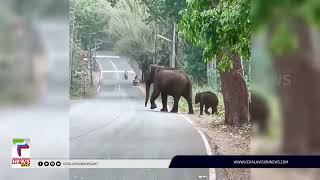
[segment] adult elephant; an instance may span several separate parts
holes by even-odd
[[[155,103],[156,98],[161,94],[163,108],[160,110],[166,112],[168,111],[167,106],[167,95],[173,96],[174,100],[174,104],[171,112],[178,112],[178,103],[182,95],[187,101],[189,109],[189,114],[193,114],[192,99],[192,85],[190,80],[186,74],[182,71],[174,68],[167,67],[154,65],[150,65],[146,72],[146,94],[145,105],[146,107],[149,99],[150,86],[153,82],[153,90],[152,95],[150,101],[152,110],[158,106]]]

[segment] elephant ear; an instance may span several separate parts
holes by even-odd
[[[157,65],[151,65],[149,66],[150,70],[150,78],[152,82],[154,81],[154,77],[155,77],[159,68]]]
[[[145,72],[146,80],[151,82],[152,84],[153,80],[153,72],[154,74],[153,69],[153,65],[148,65]]]

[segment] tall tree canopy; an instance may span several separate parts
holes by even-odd
[[[220,71],[232,66],[231,60],[230,62],[227,55],[228,51],[234,51],[245,59],[249,59],[250,53],[250,38],[251,34],[250,5],[251,4],[249,0],[223,0],[216,4],[211,0],[203,0],[199,1],[187,0],[187,9],[181,12],[182,16],[182,20],[180,24],[180,33],[186,38],[196,45],[205,47],[203,52],[204,60],[210,60],[214,59],[218,52],[223,52],[223,57],[220,63]]]
[[[187,9],[181,12],[182,18],[180,25],[180,34],[193,43],[194,45],[204,47],[203,54],[203,58],[205,62],[217,59],[218,63],[218,68],[220,72],[222,92],[223,93],[225,109],[225,123],[232,125],[239,125],[248,122],[248,93],[246,84],[244,79],[244,75],[241,60],[240,58],[249,59],[250,53],[251,24],[250,17],[250,0],[222,0],[217,3],[217,2],[210,0],[203,0],[199,1],[191,0],[187,0]]]

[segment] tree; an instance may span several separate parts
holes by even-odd
[[[240,58],[249,59],[250,53],[250,0],[234,0],[232,1],[222,0],[218,3],[210,0],[203,0],[201,1],[187,1],[188,8],[182,12],[182,19],[180,25],[180,33],[186,38],[196,45],[205,47],[203,52],[204,62],[215,60],[216,58],[221,79],[222,93],[223,93],[225,109],[225,122],[230,125],[239,125],[248,122],[248,93],[246,84],[244,78],[242,66]]]
[[[70,64],[71,71],[70,76],[70,94],[73,96],[85,95],[86,91],[86,82],[88,78],[88,74],[87,70],[88,64],[92,65],[92,61],[84,61],[84,50],[92,49],[94,46],[89,47],[89,39],[93,32],[97,36],[105,36],[107,27],[110,17],[108,13],[111,7],[107,1],[103,0],[71,0],[70,17],[70,55],[71,59]],[[92,79],[92,75],[90,79]]]
[[[182,17],[179,12],[187,7],[186,0],[141,0],[143,4],[147,7],[147,11],[149,15],[145,21],[151,24],[155,24],[156,28],[155,32],[162,32],[158,34],[160,34],[171,38],[173,29],[173,23],[179,23]],[[196,47],[189,41],[182,41],[177,34],[176,44],[176,48],[177,62],[178,67],[183,68],[192,78],[198,82],[203,83],[207,78],[206,69],[206,65],[201,62],[203,47]],[[169,51],[171,44],[165,41],[160,40],[156,38],[155,57],[158,63],[162,65],[169,65],[170,51]]]
[[[316,54],[316,49],[314,45],[314,39],[312,31],[312,25],[320,25],[320,16],[319,12],[320,2],[316,0],[304,1],[296,1],[292,0],[286,1],[280,1],[276,3],[270,3],[265,0],[255,0],[253,5],[252,14],[254,27],[256,31],[261,29],[262,26],[267,27],[269,43],[268,43],[270,55],[272,56],[275,68],[277,72],[279,82],[277,87],[281,105],[284,132],[283,133],[283,152],[287,154],[314,154],[320,152],[320,132],[318,128],[320,125],[320,112],[318,107],[320,106],[320,67],[319,69],[320,61]]]
[[[107,29],[109,20],[110,19],[110,15],[109,13],[111,9],[111,7],[107,1],[103,0],[74,0],[70,11],[73,13],[74,17],[74,30],[77,34],[73,35],[79,37],[79,39],[83,48],[87,48],[89,44],[89,34],[92,33],[100,33],[100,36],[106,36]]]
[[[133,59],[138,63],[141,68],[144,61],[150,59],[154,51],[153,47],[154,37],[153,31],[151,25],[146,23],[144,20],[148,15],[143,5],[134,0],[119,0],[115,6],[110,12],[110,20],[108,26],[108,32],[114,37],[116,41],[115,45],[115,49],[121,53]]]
[[[206,70],[206,66],[201,60],[203,48],[199,47],[195,47],[191,44],[186,43],[183,51],[185,55],[184,68],[187,73],[193,77],[193,82],[196,82],[201,85],[202,84],[206,83],[207,79],[205,78],[207,77]]]

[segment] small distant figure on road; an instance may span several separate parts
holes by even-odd
[[[139,82],[138,76],[136,75],[132,83],[133,86],[137,86]]]
[[[128,78],[128,72],[129,71],[125,70],[124,75],[124,79],[127,80]]]

